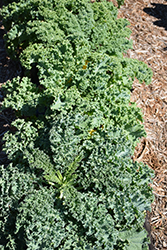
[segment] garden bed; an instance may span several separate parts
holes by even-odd
[[[167,217],[166,196],[167,170],[166,166],[167,160],[167,127],[166,123],[167,105],[167,68],[166,63],[167,53],[166,49],[167,45],[167,33],[164,20],[158,23],[153,23],[161,19],[160,15],[165,16],[164,12],[166,12],[166,2],[162,1],[156,1],[156,5],[152,5],[150,1],[137,1],[127,0],[119,11],[119,16],[127,19],[131,22],[132,37],[134,46],[134,50],[129,50],[127,56],[141,60],[147,63],[152,69],[154,73],[152,84],[148,86],[138,84],[137,80],[134,83],[134,89],[132,95],[131,100],[136,102],[141,109],[143,110],[145,123],[144,123],[147,134],[147,138],[142,140],[135,152],[134,159],[148,164],[151,168],[155,170],[155,177],[153,181],[153,187],[155,196],[155,200],[152,206],[152,213],[147,214],[146,229],[150,232],[152,243],[151,249],[167,249]],[[1,85],[9,79],[21,74],[21,69],[19,65],[9,59],[4,49],[4,44],[2,38],[4,31],[1,25],[1,38],[0,42],[1,48],[0,65]],[[12,110],[8,110],[0,114],[0,134],[1,138],[6,131],[11,129],[10,124],[14,118]],[[7,163],[6,158],[3,152],[1,152],[1,164]],[[0,91],[0,101],[2,101],[3,97],[2,93]]]
[[[137,80],[134,84],[134,90],[132,94],[132,100],[135,101],[142,110],[144,114],[144,123],[147,134],[147,138],[142,140],[135,152],[134,159],[137,159],[149,165],[153,169],[155,170],[155,177],[153,181],[153,185],[155,200],[152,205],[152,212],[148,213],[149,223],[146,224],[150,232],[152,241],[152,249],[167,249],[167,191],[166,187],[167,183],[167,20],[167,2],[163,0],[149,1],[151,0],[139,0],[135,1],[131,0],[126,0],[124,5],[119,11],[119,16],[130,20],[132,33],[131,37],[133,40],[134,49],[128,52],[129,57],[144,61],[146,63],[153,69],[153,77],[152,84],[148,86],[138,84]]]

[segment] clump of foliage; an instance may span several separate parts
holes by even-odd
[[[147,249],[147,234],[143,228],[146,210],[150,210],[150,206],[152,199],[152,189],[148,186],[154,173],[145,165],[131,160],[137,140],[145,135],[142,113],[135,103],[130,102],[132,84],[135,77],[141,82],[150,83],[152,74],[151,70],[143,63],[133,59],[123,57],[123,53],[132,47],[132,41],[127,39],[131,33],[128,27],[128,21],[124,19],[117,19],[117,9],[112,2],[103,1],[91,2],[84,0],[73,1],[69,0],[22,0],[11,3],[2,9],[1,13],[7,33],[5,37],[7,49],[10,56],[21,62],[24,72],[24,76],[8,81],[3,88],[6,96],[3,103],[3,109],[11,108],[15,111],[16,119],[12,124],[16,132],[7,132],[4,137],[5,143],[4,148],[11,163],[6,168],[2,166],[0,170],[1,184],[0,224],[1,232],[0,246],[5,250],[12,249],[17,250],[24,249],[85,250],[100,250]],[[124,1],[118,1],[119,6]]]

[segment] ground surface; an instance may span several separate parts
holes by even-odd
[[[135,101],[142,110],[144,115],[144,123],[147,134],[147,138],[142,140],[135,152],[134,159],[148,164],[151,168],[155,170],[155,177],[153,181],[153,192],[155,196],[155,200],[152,205],[152,212],[148,213],[148,217],[146,222],[146,226],[150,233],[152,244],[149,248],[158,250],[163,249],[167,249],[167,0],[125,0],[125,4],[121,8],[119,12],[119,17],[123,17],[129,20],[131,24],[130,27],[132,31],[131,39],[133,39],[134,49],[129,51],[127,56],[138,59],[145,62],[152,68],[154,76],[153,77],[152,84],[148,86],[138,84],[137,80],[134,84],[134,90],[132,94],[132,101]]]
[[[150,86],[140,85],[136,80],[134,83],[134,89],[131,100],[136,102],[143,111],[145,121],[144,123],[147,134],[147,138],[143,138],[137,148],[134,156],[134,160],[142,161],[148,164],[150,168],[155,169],[155,177],[152,186],[155,199],[152,205],[152,212],[147,214],[145,226],[149,233],[151,240],[150,250],[156,250],[167,249],[167,0],[125,0],[125,3],[119,11],[119,16],[128,19],[131,23],[130,27],[132,31],[131,39],[133,39],[134,49],[128,51],[127,56],[141,60],[147,63],[152,69],[154,74],[152,82]],[[21,68],[18,63],[12,62],[5,52],[3,37],[5,32],[1,22],[0,24],[0,86],[6,82],[9,79],[21,74]],[[5,154],[1,151],[3,142],[2,138],[5,132],[11,129],[10,125],[13,119],[14,121],[14,116],[11,110],[8,110],[0,113],[0,164],[7,164],[7,160]],[[3,99],[3,94],[0,88],[0,105]]]

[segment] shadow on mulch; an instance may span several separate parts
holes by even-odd
[[[154,7],[150,8],[144,8],[143,11],[150,15],[151,15],[159,19],[160,20],[155,21],[154,24],[160,27],[164,27],[166,31],[167,29],[167,5],[154,3],[152,3],[150,4]],[[166,1],[167,3],[167,0]]]

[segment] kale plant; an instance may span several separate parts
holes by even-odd
[[[152,191],[149,185],[154,174],[145,164],[132,161],[134,150],[139,138],[146,135],[143,125],[143,119],[141,111],[134,103],[130,102],[131,89],[134,78],[147,84],[151,82],[152,72],[145,63],[122,56],[126,51],[132,47],[132,41],[128,39],[132,31],[127,27],[128,21],[124,19],[117,19],[117,9],[112,2],[105,1],[69,0],[23,0],[7,4],[1,11],[4,25],[7,31],[5,37],[7,50],[10,56],[21,62],[24,76],[15,78],[4,85],[3,89],[5,94],[2,109],[13,108],[17,119],[12,123],[15,132],[7,132],[4,137],[4,148],[10,161],[9,166],[0,168],[1,206],[0,226],[1,230],[0,246],[4,250],[40,249],[61,250],[99,250],[148,249],[148,244],[147,234],[143,228],[146,210],[150,210],[150,205],[152,201]],[[119,7],[124,2],[117,0]]]

